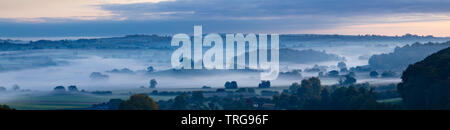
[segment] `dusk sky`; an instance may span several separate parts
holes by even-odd
[[[361,34],[394,35],[403,35],[407,33],[422,35],[450,36],[450,0],[313,0],[0,0],[0,37],[47,37],[70,36],[118,36],[130,34],[162,34],[193,33],[193,25],[203,25],[204,33],[240,33],[321,34],[345,34],[356,35]]]

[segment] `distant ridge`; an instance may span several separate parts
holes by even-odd
[[[430,43],[432,42],[421,44],[423,43],[415,43],[411,45],[406,45],[402,47],[399,47],[395,48],[394,52],[385,54],[374,55],[370,57],[369,62],[368,60],[370,67],[371,67],[375,69],[388,70],[395,70],[399,69],[401,70],[405,69],[409,65],[424,59],[426,57],[442,49],[450,47],[450,41],[442,43]]]
[[[0,51],[11,50],[21,50],[44,49],[172,49],[176,47],[170,47],[171,36],[167,35],[162,36],[160,35],[144,35],[137,34],[133,35],[128,35],[121,37],[99,38],[84,38],[73,40],[48,40],[26,41],[20,40],[0,39]],[[329,35],[307,34],[284,34],[280,36],[280,47],[283,48],[318,46],[324,45],[328,46],[351,45],[385,44],[408,44],[416,42],[441,42],[450,41],[450,37],[444,37],[422,36],[408,34],[401,36],[390,36],[368,35]]]

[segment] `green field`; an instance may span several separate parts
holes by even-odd
[[[111,99],[119,98],[122,99],[128,99],[130,95],[119,95],[121,94],[105,95],[82,94],[62,94],[40,93],[34,93],[30,94],[16,95],[14,99],[6,101],[1,101],[0,104],[7,104],[12,107],[19,110],[51,110],[68,109],[85,108],[90,107],[94,104],[98,104],[100,103],[107,102]],[[174,97],[172,96],[149,96],[156,100],[167,100]]]
[[[193,88],[164,89],[159,89],[137,88],[139,89],[117,90],[113,90],[111,95],[96,95],[88,93],[57,94],[50,92],[27,92],[15,94],[15,96],[9,100],[0,101],[0,104],[6,104],[16,109],[21,110],[52,110],[69,109],[86,108],[90,107],[94,104],[97,104],[107,102],[111,99],[121,99],[125,100],[129,98],[129,96],[133,94],[144,93],[150,93],[154,90],[163,91],[176,91],[180,92],[199,91],[216,91],[216,88],[209,89]],[[255,92],[259,93],[263,90],[279,91],[281,93],[282,90],[288,88],[283,86],[284,87],[276,87],[260,89],[261,88],[255,88]],[[173,98],[176,96],[161,96],[151,95],[149,96],[155,100],[168,100]],[[234,91],[233,89],[228,91]]]
[[[391,99],[377,100],[377,102],[384,103],[396,104],[400,104],[402,102],[402,98],[391,98]]]

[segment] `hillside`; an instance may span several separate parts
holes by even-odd
[[[403,99],[405,107],[413,109],[450,109],[450,47],[449,47],[431,55],[427,57],[423,60],[414,64],[409,66],[403,73],[402,78],[402,82],[398,86],[398,91]]]
[[[405,69],[409,65],[424,59],[427,56],[440,50],[445,48],[450,47],[450,42],[446,42],[444,43],[425,43],[427,44],[415,43],[413,44],[395,48],[394,52],[386,54],[374,55],[370,57],[369,62],[370,67],[374,69],[391,70],[401,70]]]

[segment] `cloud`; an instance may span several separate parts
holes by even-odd
[[[128,20],[146,20],[150,21],[157,20],[169,20],[183,22],[190,21],[194,21],[200,24],[211,24],[215,22],[223,23],[227,21],[229,23],[234,22],[236,27],[229,27],[239,31],[238,27],[244,27],[244,30],[251,30],[254,32],[268,32],[267,30],[274,32],[299,32],[319,30],[327,30],[342,27],[351,27],[355,25],[387,24],[394,23],[417,22],[427,22],[446,21],[450,19],[450,1],[438,0],[379,0],[375,1],[359,0],[179,0],[154,3],[126,4],[118,5],[104,5],[100,7]],[[225,33],[230,30],[224,28]],[[241,25],[246,24],[246,26]]]
[[[2,0],[0,3],[0,18],[5,19],[9,19],[14,20],[19,22],[30,21],[34,22],[38,21],[43,23],[45,19],[64,19],[87,20],[91,20],[112,18],[116,15],[110,12],[111,11],[101,9],[99,5],[108,5],[112,4],[116,5],[125,4],[148,3],[155,3],[163,1],[171,1],[169,0]],[[121,17],[114,17],[117,19]]]
[[[15,23],[9,23],[11,19],[21,24],[15,24],[21,31],[25,27],[42,28],[33,26],[26,23],[39,22],[53,29],[55,33],[64,31],[55,27],[66,27],[66,33],[72,34],[69,29],[76,30],[72,32],[83,32],[83,35],[94,34],[108,34],[159,33],[182,33],[192,32],[192,25],[204,25],[204,32],[223,32],[281,33],[327,33],[334,33],[343,30],[347,33],[354,29],[359,29],[363,26],[371,27],[376,24],[391,25],[399,25],[403,23],[423,23],[424,26],[411,26],[411,29],[395,32],[402,33],[408,33],[407,31],[423,29],[428,27],[437,28],[430,23],[436,22],[449,24],[450,14],[450,1],[446,0],[378,0],[374,1],[364,0],[79,0],[75,1],[69,0],[17,0],[13,1],[0,1],[0,23],[11,29],[7,26]],[[378,26],[377,32],[392,32],[392,26]],[[98,29],[91,30],[92,27],[101,28],[105,30]],[[14,6],[19,7],[14,9],[6,8]],[[0,31],[0,35],[7,33]],[[353,32],[366,32],[356,30]]]
[[[190,18],[203,19],[269,19],[273,18],[275,19],[284,18],[289,19],[293,18],[334,16],[345,17],[367,15],[383,15],[398,14],[421,13],[450,13],[450,1],[434,0],[379,0],[375,1],[355,0],[269,0],[179,0],[175,1],[170,1],[154,3],[127,4],[117,5],[106,5],[102,6],[102,9],[110,11],[114,13],[125,17],[130,16],[137,16],[150,12],[154,13],[173,12],[179,12],[181,13],[165,14],[161,14],[160,17],[166,17],[182,19]],[[138,19],[143,17],[130,17],[130,19]],[[184,14],[181,12],[195,12],[190,14]]]

